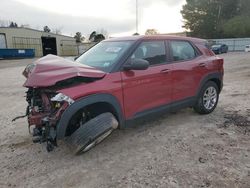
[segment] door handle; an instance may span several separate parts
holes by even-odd
[[[199,66],[201,67],[205,67],[207,65],[204,63],[200,63]]]
[[[169,73],[170,71],[170,69],[165,69],[161,70],[161,73]]]

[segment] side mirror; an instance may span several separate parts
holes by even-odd
[[[146,70],[149,66],[149,62],[147,60],[141,59],[132,59],[123,66],[124,70]]]

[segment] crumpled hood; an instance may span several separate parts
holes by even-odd
[[[36,61],[32,64],[27,66],[23,73],[27,78],[26,82],[24,84],[25,87],[46,87],[55,85],[57,82],[71,78],[76,77],[100,78],[105,77],[106,73],[100,70],[78,63],[53,55],[48,55],[46,56],[41,58]]]

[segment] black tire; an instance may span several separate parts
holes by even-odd
[[[209,81],[205,83],[201,90],[199,94],[198,99],[195,106],[194,105],[194,109],[197,113],[202,114],[208,114],[212,112],[216,107],[219,99],[219,89],[216,83],[212,81]],[[207,98],[204,96],[207,95],[208,88],[214,88],[216,92],[216,98],[215,96],[216,101],[214,102],[211,98],[211,106],[207,105],[206,100],[203,98]]]
[[[107,112],[99,115],[82,125],[74,132],[68,137],[67,136],[66,141],[71,149],[73,153],[77,155],[88,151],[105,139],[108,136],[112,133],[112,131],[118,127],[118,122],[112,113]]]

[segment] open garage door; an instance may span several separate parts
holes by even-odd
[[[52,54],[57,55],[57,51],[56,38],[54,37],[41,37],[42,41],[43,54],[44,56],[50,54]]]

